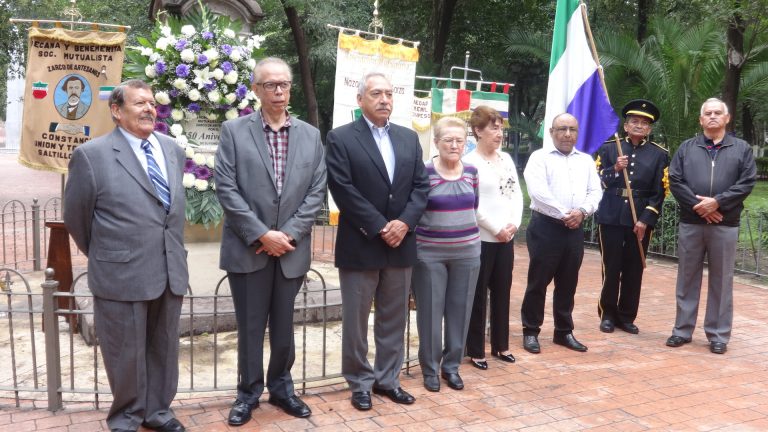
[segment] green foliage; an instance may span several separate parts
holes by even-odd
[[[188,222],[192,224],[197,224],[202,225],[206,228],[217,225],[223,217],[223,210],[213,190],[208,190],[204,192],[200,192],[189,187],[185,192],[186,199],[185,216]]]

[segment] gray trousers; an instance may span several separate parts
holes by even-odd
[[[671,334],[685,338],[691,338],[696,323],[702,282],[705,254],[708,261],[708,290],[704,329],[707,339],[711,342],[728,342],[730,338],[733,318],[733,282],[736,247],[738,236],[738,227],[733,227],[705,224],[693,224],[679,223],[678,247],[679,263],[676,290],[676,302],[677,306],[675,326]]]
[[[412,288],[416,301],[419,342],[419,358],[423,376],[436,376],[441,368],[445,373],[458,373],[459,367],[463,354],[480,266],[480,257],[429,262],[418,261],[414,268]]]
[[[143,423],[153,427],[161,426],[175,416],[169,407],[177,391],[179,371],[178,366],[178,354],[179,346],[178,327],[183,297],[175,295],[167,288],[160,297],[154,300],[133,302],[115,301],[94,297],[94,316],[95,328],[109,383],[114,399],[107,417],[107,423],[110,429],[136,430]]]
[[[388,268],[377,270],[359,270],[339,269],[340,286],[342,299],[342,374],[353,392],[370,391],[374,386],[383,389],[393,389],[399,387],[399,375],[404,355],[404,334],[406,322],[408,295],[411,284],[411,267],[403,268]],[[375,358],[373,368],[368,360],[368,342],[367,338],[368,320],[372,304],[375,306],[374,323]]]

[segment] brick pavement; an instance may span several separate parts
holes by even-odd
[[[637,324],[642,332],[633,336],[618,330],[612,334],[599,333],[596,306],[600,277],[599,255],[594,251],[587,251],[578,289],[574,314],[576,336],[589,347],[588,353],[577,353],[552,344],[551,291],[548,297],[547,314],[541,335],[542,353],[534,356],[522,350],[519,308],[526,278],[527,254],[524,245],[517,245],[510,320],[511,348],[518,361],[511,365],[490,358],[488,371],[475,370],[465,362],[460,369],[467,388],[456,392],[444,385],[438,394],[424,390],[418,369],[401,379],[403,387],[417,397],[415,405],[401,406],[374,396],[374,408],[366,413],[354,410],[349,403],[349,392],[343,385],[311,389],[304,398],[314,411],[309,419],[293,419],[265,402],[254,413],[254,420],[241,428],[231,428],[225,423],[232,395],[177,400],[173,405],[178,418],[192,431],[291,431],[311,429],[321,431],[421,431],[444,430],[473,431],[571,431],[708,430],[768,431],[768,311],[768,290],[747,279],[735,284],[735,312],[734,333],[726,355],[711,354],[699,322],[692,343],[675,349],[664,346],[674,319],[675,264],[649,261]],[[106,409],[96,410],[91,403],[65,403],[65,409],[52,414],[44,409],[45,401],[25,401],[18,410],[10,400],[0,400],[0,431],[20,432],[38,430],[75,431],[105,431]]]

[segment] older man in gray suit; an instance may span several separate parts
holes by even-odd
[[[69,166],[69,177],[65,191],[64,222],[80,250],[88,257],[88,284],[94,295],[94,320],[108,378],[114,399],[106,421],[112,431],[136,431],[140,425],[159,431],[184,431],[184,427],[174,416],[170,408],[178,383],[178,326],[183,296],[188,290],[188,271],[183,239],[185,196],[181,180],[184,152],[172,139],[153,133],[156,115],[152,89],[143,81],[129,80],[115,88],[110,97],[111,116],[117,125],[114,131],[75,148]]]
[[[220,267],[227,271],[238,325],[238,364],[239,376],[237,396],[228,418],[229,425],[243,425],[250,419],[252,409],[258,406],[264,387],[263,358],[263,344],[266,327],[269,323],[270,358],[266,382],[270,394],[269,401],[294,417],[308,417],[312,411],[295,394],[290,370],[295,358],[293,323],[294,301],[310,265],[312,225],[324,199],[326,183],[326,174],[323,149],[318,130],[290,115],[286,109],[289,102],[292,75],[289,66],[281,59],[265,58],[254,67],[253,88],[262,103],[261,111],[224,123],[216,158],[215,178],[218,197],[226,214],[221,247]]]

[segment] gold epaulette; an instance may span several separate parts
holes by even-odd
[[[669,151],[668,149],[661,145],[655,142],[651,141],[650,142],[650,143],[664,151],[668,153]]]

